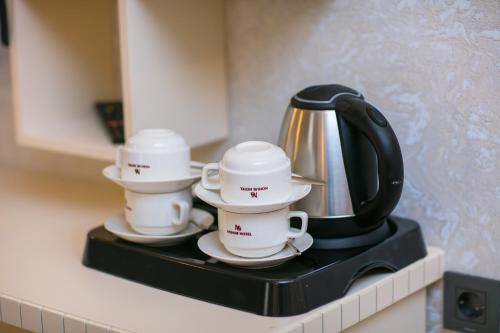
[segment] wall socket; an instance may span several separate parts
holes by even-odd
[[[454,272],[445,272],[444,277],[444,328],[461,332],[476,333],[500,333],[500,281]]]

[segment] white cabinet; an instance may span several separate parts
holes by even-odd
[[[127,127],[132,133],[142,128],[163,127],[171,128],[182,134],[193,147],[224,138],[227,133],[225,76],[223,14],[223,1],[191,0],[187,1],[169,0],[129,0],[119,2],[120,29],[125,106],[128,112]]]
[[[200,0],[175,1],[149,0],[16,0],[9,3],[12,32],[11,61],[17,141],[23,145],[105,160],[113,160],[114,148],[94,108],[95,101],[123,99],[124,105],[124,122],[127,136],[141,128],[162,127],[174,129],[183,135],[193,147],[223,139],[227,135],[223,5],[221,0],[204,1]]]

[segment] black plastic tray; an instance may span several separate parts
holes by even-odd
[[[140,245],[121,240],[101,227],[91,230],[88,234],[83,261],[83,265],[150,286],[189,297],[265,316],[289,316],[301,314],[342,297],[357,278],[374,269],[398,270],[426,256],[426,247],[418,223],[411,220],[392,216],[388,221],[393,235],[381,243],[371,247],[343,250],[322,250],[312,249],[278,267],[262,270],[255,270],[233,267],[211,259],[197,248],[197,238],[175,247],[155,248]]]

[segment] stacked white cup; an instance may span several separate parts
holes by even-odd
[[[237,145],[226,152],[221,162],[208,164],[203,168],[201,185],[207,190],[219,190],[222,200],[229,204],[240,205],[264,205],[285,202],[292,196],[291,162],[282,149],[270,143],[258,141],[249,141]],[[289,239],[303,237],[307,228],[308,217],[306,213],[301,211],[291,211],[287,207],[279,210],[245,214],[229,212],[218,208],[219,239],[229,253],[243,257],[256,258],[269,256],[279,252],[285,247]],[[289,220],[293,217],[301,218],[301,231],[291,229]],[[218,177],[211,175],[211,171],[218,171]]]
[[[155,182],[182,179],[190,176],[190,149],[185,140],[179,134],[167,129],[146,129],[139,132],[127,140],[126,145],[117,149],[116,164],[120,169],[120,175],[123,180],[132,181]],[[171,235],[182,231],[188,226],[190,213],[192,208],[192,199],[190,187],[173,192],[165,193],[139,193],[125,189],[125,217],[132,229],[139,233],[149,235]]]

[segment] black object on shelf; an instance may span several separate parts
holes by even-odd
[[[9,46],[9,29],[7,11],[6,4],[6,0],[0,0],[0,32],[2,44],[5,46]]]
[[[94,104],[100,117],[108,130],[110,136],[113,143],[116,144],[124,143],[125,139],[123,121],[123,107],[121,101],[101,101]]]
[[[233,267],[212,259],[200,251],[197,246],[197,239],[192,239],[176,247],[154,248],[140,245],[121,240],[101,227],[91,230],[88,235],[83,261],[83,265],[150,286],[189,297],[265,316],[281,317],[301,314],[344,296],[354,281],[368,272],[377,269],[384,269],[394,272],[426,256],[427,252],[419,224],[412,220],[391,216],[388,222],[393,235],[375,246],[342,250],[325,250],[311,249],[281,266],[262,270],[256,270]],[[214,209],[204,204],[197,204],[198,207],[213,213]]]

